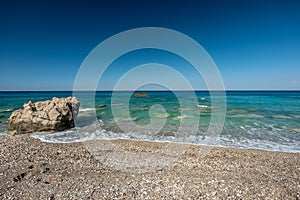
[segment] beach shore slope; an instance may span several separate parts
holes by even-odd
[[[176,160],[161,170],[143,173],[131,173],[113,169],[102,164],[86,149],[83,143],[66,143],[62,144],[42,142],[27,135],[14,136],[0,141],[0,199],[113,199],[185,199],[189,198],[196,199],[300,199],[300,153],[275,152],[253,149],[240,149],[216,147],[212,148],[205,157],[199,155],[202,147],[190,145],[185,153]],[[161,148],[162,143],[122,140],[118,140],[113,142],[128,151],[137,152],[156,150]]]

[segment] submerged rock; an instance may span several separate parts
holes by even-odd
[[[8,133],[12,135],[21,134],[31,133],[45,131],[49,132],[60,131],[74,127],[74,123],[76,119],[79,109],[80,103],[75,97],[61,98],[57,98],[55,97],[51,100],[43,101],[34,103],[30,101],[26,104],[24,104],[23,109],[13,111],[11,115],[8,120]]]

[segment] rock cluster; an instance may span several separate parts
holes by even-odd
[[[80,103],[75,97],[61,98],[57,98],[55,97],[51,100],[43,101],[34,103],[30,101],[28,103],[24,104],[23,109],[15,110],[11,115],[8,120],[8,133],[12,135],[21,134],[31,133],[45,131],[49,132],[60,131],[70,128],[74,127],[74,123],[76,119],[79,109]]]

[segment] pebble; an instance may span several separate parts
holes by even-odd
[[[0,195],[2,199],[47,199],[102,199],[181,199],[294,199],[299,196],[300,158],[300,153],[269,152],[271,151],[225,148],[215,147],[204,157],[197,157],[198,147],[194,147],[176,161],[160,171],[143,173],[125,172],[107,167],[91,156],[82,143],[64,144],[44,143],[28,136],[15,136],[0,141],[0,174],[1,178]],[[143,146],[138,142],[123,141],[119,144],[126,144],[126,148],[142,150]],[[157,144],[148,142],[144,148],[151,149],[158,149]],[[19,174],[20,178],[13,181]],[[135,145],[139,145],[137,149]]]

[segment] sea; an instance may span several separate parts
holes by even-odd
[[[24,103],[48,100],[57,97],[77,96],[81,104],[75,127],[69,130],[53,133],[38,133],[32,136],[46,142],[63,143],[85,141],[98,138],[107,139],[121,138],[139,140],[164,141],[242,148],[250,148],[289,152],[300,152],[300,91],[227,91],[221,94],[213,94],[207,91],[180,91],[176,92],[170,91],[140,91],[136,92],[124,91],[120,92],[104,91],[75,93],[71,91],[40,92],[0,92],[0,140],[10,136],[6,133],[8,118],[14,110],[22,108]]]

